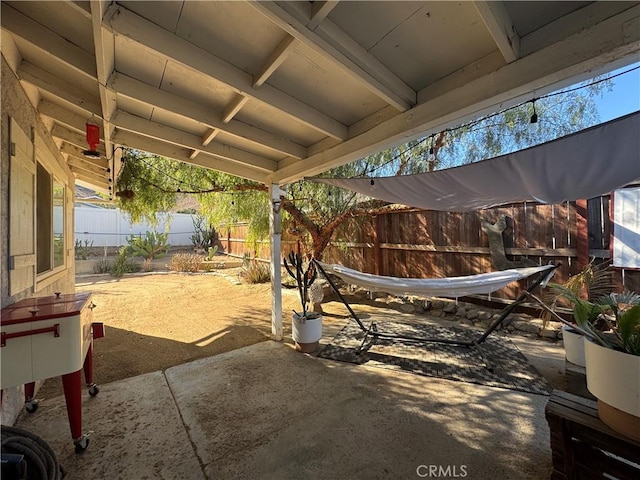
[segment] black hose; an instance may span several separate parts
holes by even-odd
[[[2,479],[31,480],[62,480],[66,473],[59,464],[55,454],[48,444],[35,434],[19,428],[1,425]],[[16,459],[23,455],[23,460],[12,467],[8,465],[5,459]]]

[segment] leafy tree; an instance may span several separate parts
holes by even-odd
[[[598,119],[594,98],[611,84],[605,81],[585,89],[539,99],[534,103],[539,122],[530,124],[534,106],[530,103],[490,115],[463,125],[412,141],[335,168],[322,175],[328,177],[376,177],[427,172],[482,160],[545,142],[596,124]],[[269,204],[267,186],[221,173],[138,152],[128,152],[118,186],[119,193],[124,190],[127,195],[120,195],[120,208],[128,212],[134,219],[153,218],[156,212],[165,211],[173,207],[179,194],[191,192],[198,196],[202,211],[211,225],[248,221],[248,241],[254,241],[268,236]],[[328,185],[312,182],[301,182],[289,186],[289,194],[282,200],[283,224],[293,226],[315,257],[320,258],[339,225],[349,218],[379,213],[403,207],[392,206]]]

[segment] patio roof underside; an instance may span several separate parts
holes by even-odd
[[[510,106],[574,82],[637,61],[640,50],[640,2],[353,2],[349,1],[279,2],[82,2],[1,2],[2,52],[51,132],[79,183],[107,193],[110,179],[116,174],[123,145],[265,183],[286,184],[497,109]],[[92,118],[101,126],[100,159],[86,159],[85,123]]]

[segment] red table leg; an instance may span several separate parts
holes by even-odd
[[[88,348],[87,354],[84,361],[83,367],[86,385],[88,388],[89,395],[93,397],[99,393],[99,389],[97,385],[93,382],[93,362],[92,358],[93,354],[92,341]]]
[[[82,370],[63,375],[62,378],[64,392],[69,423],[72,437],[76,446],[76,453],[81,453],[88,446],[88,438],[82,434],[82,397],[81,390]]]
[[[31,382],[24,385],[25,408],[28,413],[34,413],[38,408],[38,401],[34,399],[35,391],[35,382]]]

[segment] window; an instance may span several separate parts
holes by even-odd
[[[65,187],[42,165],[38,162],[36,181],[37,203],[36,209],[37,229],[37,274],[42,274],[64,266],[65,262],[65,243],[64,228],[65,216],[64,207]]]

